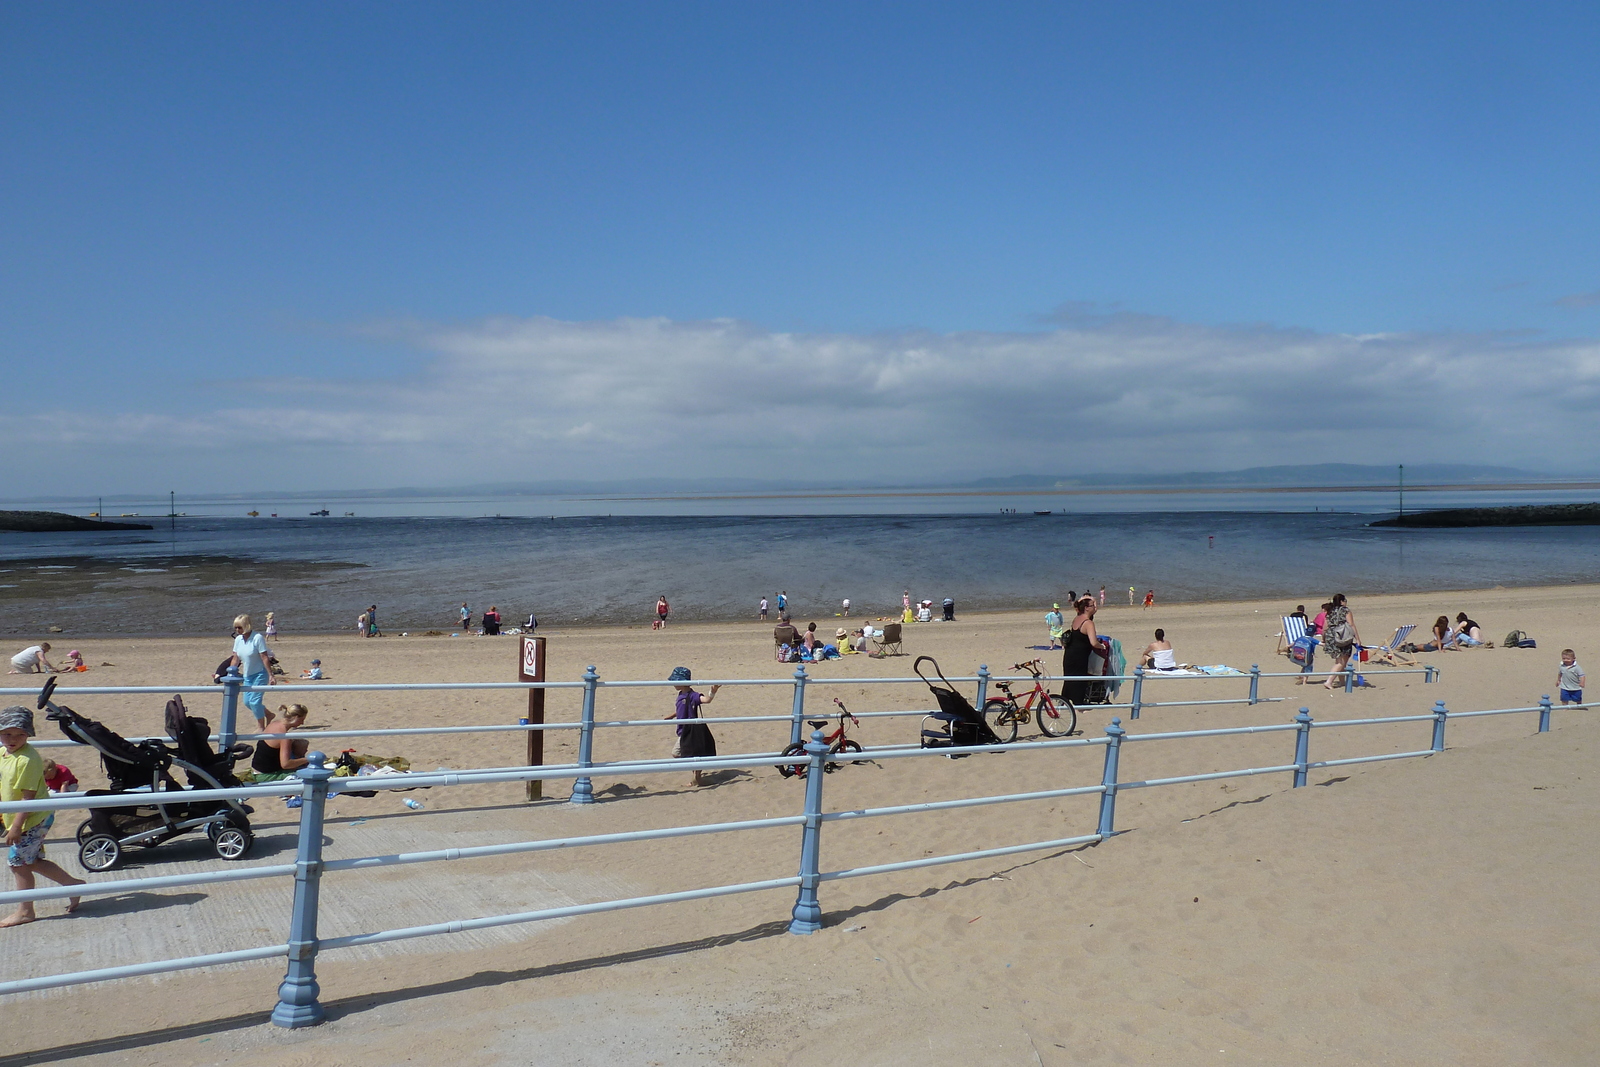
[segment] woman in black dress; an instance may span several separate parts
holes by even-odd
[[[708,726],[701,720],[701,706],[712,701],[721,686],[715,685],[704,695],[691,688],[692,675],[688,668],[680,666],[673,669],[668,680],[676,683],[677,696],[674,712],[663,718],[692,721],[680,722],[676,728],[678,739],[673,754],[675,758],[691,758],[715,756],[717,752],[714,738]],[[692,773],[691,784],[696,787],[705,785],[701,771],[695,769]]]
[[[1083,676],[1087,673],[1090,654],[1098,639],[1093,620],[1097,610],[1094,597],[1086,595],[1077,600],[1074,605],[1077,613],[1063,639],[1063,674],[1067,676]],[[1063,682],[1061,695],[1076,707],[1086,705],[1088,680],[1068,680]]]

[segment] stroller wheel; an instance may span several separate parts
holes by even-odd
[[[76,834],[76,841],[81,845],[86,842],[92,834],[91,820],[84,820],[77,829]]]
[[[79,862],[84,869],[93,872],[102,872],[114,868],[121,859],[121,847],[115,837],[107,834],[93,834],[81,844],[79,852]]]
[[[229,824],[220,829],[213,839],[216,854],[221,858],[227,860],[238,860],[245,857],[253,844],[253,835],[251,831],[233,824]]]

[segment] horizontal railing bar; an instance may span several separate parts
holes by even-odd
[[[274,946],[135,964],[0,983],[0,995],[10,994],[197,968],[286,956],[290,947],[286,943]]]
[[[1099,833],[1069,838],[935,857],[826,872],[819,874],[819,881],[831,881],[953,863],[977,860],[1074,845],[1099,842],[1103,839]]]
[[[874,817],[954,809],[1004,803],[1048,799],[1078,795],[1102,794],[1106,791],[1103,784],[1026,793],[928,802],[888,807],[856,809],[825,813],[821,817],[824,822],[843,821]]]
[[[798,875],[771,880],[579,905],[385,931],[369,934],[319,939],[318,951],[376,944],[438,934],[451,933],[640,907],[797,886],[801,883]]]
[[[240,693],[268,693],[283,690],[298,692],[369,692],[582,689],[586,683],[582,681],[527,681],[410,683],[353,683],[307,682],[287,680],[266,686],[239,685]],[[60,697],[159,694],[221,694],[223,686],[214,684],[163,686],[74,686],[56,690]],[[891,678],[807,676],[808,685],[845,685],[920,684],[924,680],[918,677]],[[712,679],[697,681],[696,685],[741,686],[792,686],[793,677]],[[1250,678],[1250,671],[1233,674],[1169,674],[1151,670],[1143,675],[1147,682],[1158,678],[1174,680],[1217,680]],[[1037,677],[1039,681],[1133,682],[1135,674],[1080,676],[1045,674]],[[667,680],[608,680],[600,677],[595,684],[604,688],[667,687],[678,684]],[[1428,668],[1362,671],[1373,676],[1428,673]],[[38,688],[0,688],[0,696],[37,696]],[[990,674],[989,681],[1033,681],[1035,676]],[[1307,672],[1260,672],[1258,678],[1301,677]],[[951,682],[975,683],[981,680],[977,675],[948,677]],[[1431,668],[1435,675],[1443,669]]]
[[[405,864],[478,858],[606,844],[653,840],[746,830],[761,829],[804,824],[805,815],[797,815],[755,820],[665,828],[568,838],[397,854],[325,861],[324,871],[354,870]]]
[[[1290,772],[1297,769],[1297,765],[1290,764],[1266,767],[1243,769],[1231,771],[1120,783],[1116,786],[1118,790],[1141,788],[1208,781],[1265,774]]]
[[[92,808],[150,806],[167,807],[203,800],[247,800],[252,798],[295,795],[303,793],[303,783],[297,778],[259,785],[216,790],[171,790],[159,792],[131,792],[94,796],[81,793],[56,794],[48,798],[0,803],[0,813],[67,810]]]
[[[1498,709],[1458,712],[1449,712],[1448,716],[1451,721],[1462,718],[1512,714],[1523,714],[1542,711],[1541,707],[1533,707],[1529,708],[1520,708]],[[1551,705],[1553,710],[1559,705]]]
[[[1312,721],[1312,728],[1322,728],[1352,726],[1363,726],[1396,723],[1430,721],[1436,717],[1431,714],[1424,715],[1404,716],[1345,720]]]
[[[1358,667],[1358,673],[1365,675],[1386,676],[1428,673],[1430,669],[1436,675],[1442,674],[1442,668],[1437,667],[1429,668],[1376,669],[1370,670]],[[1270,672],[1261,672],[1257,677],[1266,678],[1303,677],[1309,675],[1326,675],[1328,671],[1319,669],[1308,671]],[[1334,674],[1343,674],[1345,672],[1335,670]],[[1146,674],[1147,682],[1152,675]]]
[[[1123,737],[1123,742],[1179,739],[1184,738],[1292,731],[1298,728],[1296,723],[1285,723],[1229,728],[1217,728],[1197,731],[1127,734]]]
[[[1253,703],[1258,704],[1281,702],[1287,699],[1282,697],[1258,697],[1255,701],[1245,698],[1237,698],[1197,701],[1165,701],[1161,702],[1147,701],[1141,701],[1140,708],[1145,709],[1159,707],[1247,704]]]
[[[120,893],[196,885],[241,881],[295,874],[294,863],[268,866],[240,868],[215,872],[84,883],[66,886],[55,886],[25,891],[11,891],[0,893],[0,904],[81,896],[115,895]]]
[[[302,692],[507,690],[562,688],[583,688],[584,682],[520,682],[364,683],[337,683],[285,681],[263,686],[239,685],[241,693],[268,693],[284,690]],[[86,696],[154,694],[213,694],[221,696],[225,688],[219,683],[198,685],[154,686],[77,686],[57,688],[53,697],[59,704],[79,695]],[[37,696],[40,688],[0,688],[0,695]]]
[[[1312,762],[1307,764],[1307,769],[1341,766],[1428,756],[1434,754],[1431,749],[1375,756],[1349,758]]]

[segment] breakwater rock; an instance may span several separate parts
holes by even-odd
[[[1418,512],[1374,522],[1368,525],[1376,527],[1457,528],[1466,527],[1548,525],[1600,525],[1600,502],[1575,504],[1541,505],[1454,509]]]
[[[0,530],[27,532],[61,532],[111,530],[152,530],[153,526],[146,524],[102,521],[49,511],[0,511]]]

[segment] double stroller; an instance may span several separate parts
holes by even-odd
[[[920,656],[914,661],[913,669],[928,686],[939,706],[939,710],[924,716],[920,731],[920,748],[962,747],[1002,743],[1000,738],[971,703],[945,679],[936,661],[931,656]],[[925,677],[921,664],[925,662],[931,663],[942,684],[937,686]],[[960,758],[967,753],[956,753],[950,758]]]
[[[235,800],[188,801],[182,795],[193,790],[237,788],[240,784],[231,771],[236,762],[249,756],[252,748],[243,742],[220,754],[211,748],[209,722],[188,714],[179,695],[166,702],[165,728],[174,745],[150,738],[134,744],[102,724],[50,701],[55,679],[49,680],[37,703],[68,739],[99,751],[110,789],[86,791],[88,796],[129,795],[131,806],[94,808],[77,832],[80,864],[88,871],[101,872],[116,868],[127,846],[152,847],[194,830],[204,829],[220,859],[243,860],[255,841],[248,817],[254,809]],[[181,786],[173,774],[181,770],[189,784]]]

